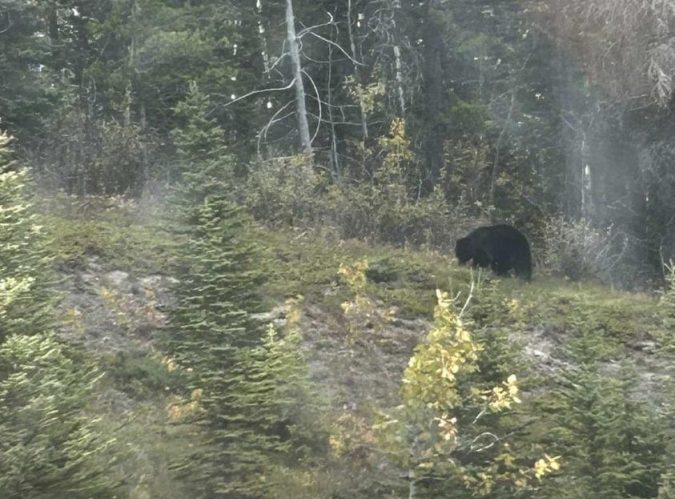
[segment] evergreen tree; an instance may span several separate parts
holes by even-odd
[[[222,145],[221,131],[206,117],[208,101],[193,84],[189,98],[177,110],[186,121],[183,128],[174,132],[182,162],[184,183],[177,202],[179,231],[187,238],[178,251],[181,263],[180,283],[176,288],[177,304],[172,314],[172,329],[167,345],[187,374],[187,386],[199,408],[192,413],[206,429],[210,439],[207,447],[176,466],[179,472],[185,472],[206,497],[260,497],[273,483],[262,478],[270,467],[283,461],[295,447],[293,419],[296,395],[307,392],[301,383],[304,361],[298,356],[296,336],[290,335],[280,341],[273,333],[265,336],[262,324],[251,315],[261,310],[259,288],[263,280],[260,252],[246,237],[251,222],[227,197],[228,157]]]
[[[39,229],[36,216],[32,212],[25,185],[28,180],[25,171],[16,170],[11,162],[7,135],[0,136],[0,497],[11,499],[67,497],[78,498],[113,497],[114,486],[106,476],[107,468],[103,453],[110,448],[111,439],[100,434],[96,423],[83,411],[99,375],[95,369],[88,367],[49,332],[54,327],[51,259],[46,242]]]
[[[188,94],[176,107],[174,111],[181,125],[171,132],[177,149],[179,164],[179,172],[182,180],[178,189],[176,200],[177,214],[176,218],[188,225],[197,223],[197,212],[205,201],[214,196],[222,198],[230,192],[234,165],[234,159],[227,149],[224,138],[224,131],[210,115],[210,98],[200,90],[195,82],[191,82]]]
[[[568,346],[576,364],[565,372],[559,388],[542,401],[545,414],[550,416],[543,418],[551,447],[564,455],[564,470],[544,490],[541,497],[578,499],[592,497],[626,497],[645,498],[657,496],[661,474],[667,471],[668,450],[664,441],[665,423],[653,407],[639,400],[636,372],[627,361],[623,362],[617,375],[604,372],[598,358],[602,341],[594,338],[592,333],[582,333],[581,337]]]
[[[24,170],[20,170],[12,160],[12,154],[9,146],[10,138],[5,134],[0,133],[0,306],[0,343],[10,334],[32,334],[46,332],[51,325],[53,308],[55,297],[49,286],[53,285],[52,258],[47,249],[47,243],[44,237],[26,192],[26,186],[29,181],[28,175]]]
[[[41,13],[41,2],[13,1],[3,0],[0,5],[0,72],[4,76],[0,80],[0,90],[2,115],[0,121],[2,128],[21,138],[30,139],[32,134],[39,134],[46,118],[54,109],[55,94],[53,80],[47,76],[48,72],[43,65],[50,55],[48,42],[46,37],[38,35],[46,30]]]
[[[107,463],[115,456],[110,454],[112,439],[101,434],[97,425],[84,410],[93,388],[100,376],[96,369],[81,366],[81,360],[74,357],[50,334],[38,334],[33,336],[12,335],[0,347],[0,497],[8,499],[43,499],[60,498],[87,499],[93,497],[104,499],[115,497],[115,485],[109,477]]]

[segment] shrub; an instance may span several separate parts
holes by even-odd
[[[577,280],[584,276],[589,276],[597,278],[603,281],[610,281],[622,257],[622,253],[617,253],[615,241],[617,237],[610,228],[603,230],[592,227],[590,223],[584,220],[574,221],[568,221],[562,218],[553,218],[548,221],[545,228],[545,236],[544,246],[539,258],[540,262],[539,267],[544,271],[561,274],[572,280]]]
[[[52,318],[51,314],[54,303],[54,293],[49,289],[53,276],[51,269],[53,258],[47,250],[47,242],[26,191],[26,186],[30,179],[25,171],[17,169],[10,160],[9,137],[0,133],[0,309],[0,341],[12,333],[29,334],[44,332],[51,324]]]
[[[450,212],[442,190],[438,189],[426,197],[419,197],[419,183],[412,172],[418,171],[406,136],[403,120],[397,119],[392,122],[389,134],[379,140],[377,149],[366,151],[372,156],[382,157],[381,164],[368,179],[342,177],[329,184],[327,176],[316,175],[310,178],[306,175],[302,157],[278,158],[257,163],[252,166],[243,195],[245,203],[256,218],[266,223],[329,227],[341,238],[360,238],[401,245],[424,245],[447,248],[456,235],[460,214]]]
[[[322,220],[322,211],[326,208],[322,204],[319,190],[321,186],[321,178],[316,176],[309,178],[305,175],[303,165],[306,160],[303,156],[293,156],[285,158],[275,158],[255,163],[251,168],[244,193],[244,202],[255,217],[269,224],[284,224],[301,226]]]
[[[114,485],[107,476],[108,465],[104,456],[112,443],[111,439],[100,434],[96,422],[85,413],[84,408],[99,375],[94,368],[81,366],[81,362],[71,357],[63,346],[53,336],[40,334],[33,336],[12,335],[0,348],[0,496],[6,499],[67,497],[77,499],[114,497]]]
[[[72,194],[82,195],[89,194],[140,194],[144,183],[151,175],[157,142],[157,138],[150,132],[134,124],[125,125],[112,120],[98,120],[79,110],[75,104],[70,104],[52,125],[39,153],[41,157],[36,159],[36,163],[40,165],[39,173],[47,182]]]

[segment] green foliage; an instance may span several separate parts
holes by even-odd
[[[180,283],[175,290],[177,303],[171,315],[171,329],[167,347],[185,373],[189,373],[187,384],[193,397],[184,405],[189,408],[177,412],[179,417],[194,417],[208,425],[212,436],[212,451],[194,456],[177,466],[208,495],[231,487],[234,480],[248,483],[251,477],[239,468],[247,463],[236,461],[238,455],[229,436],[231,430],[225,420],[242,416],[238,398],[248,396],[248,392],[243,392],[248,374],[257,375],[249,370],[252,361],[248,356],[249,349],[258,345],[262,337],[262,328],[249,314],[260,309],[257,289],[261,281],[261,273],[253,267],[256,263],[254,249],[241,240],[246,224],[241,211],[222,199],[210,199],[207,203],[196,207],[189,214],[195,217],[196,224],[190,227],[190,238],[179,250],[182,271],[179,276]],[[261,436],[254,448],[262,455],[267,450],[273,450],[274,439]],[[240,437],[254,440],[257,426],[253,425],[237,432]]]
[[[180,327],[184,336],[177,348],[191,353],[186,355],[192,364],[201,357],[199,343],[223,344],[225,349],[246,345],[254,345],[261,337],[261,332],[255,321],[250,317],[250,313],[260,311],[260,300],[257,289],[263,280],[262,269],[257,267],[257,250],[244,238],[248,220],[240,209],[223,200],[212,199],[208,203],[195,208],[197,223],[191,230],[190,238],[179,250],[182,269],[176,291],[178,303],[174,311],[174,320]],[[205,350],[203,360],[209,363],[208,354]]]
[[[659,338],[663,344],[664,350],[671,353],[675,352],[675,338],[669,333],[675,329],[675,265],[672,261],[666,268],[666,288],[661,296],[659,303],[659,310],[662,318],[664,334],[658,334]]]
[[[224,143],[223,131],[209,115],[210,100],[193,81],[186,99],[177,105],[175,112],[181,126],[171,131],[177,147],[182,179],[175,200],[175,210],[174,223],[179,220],[187,227],[200,224],[199,217],[200,204],[207,202],[213,197],[220,199],[216,204],[224,205],[222,199],[233,199],[230,194],[233,181],[233,158],[228,153]]]
[[[100,432],[97,423],[84,410],[94,386],[100,375],[96,370],[71,357],[63,346],[52,336],[39,334],[31,337],[16,335],[10,336],[0,347],[0,496],[8,498],[36,498],[69,497],[86,499],[91,497],[112,498],[114,489],[108,474],[108,461],[114,457],[110,452],[112,440]]]
[[[13,134],[23,139],[27,139],[42,128],[45,116],[54,111],[55,91],[46,72],[35,71],[37,65],[50,56],[49,42],[44,36],[44,27],[40,21],[41,5],[30,2],[11,1],[2,3],[2,12],[6,20],[12,20],[3,25],[0,41],[0,71],[4,75],[0,85],[0,95],[3,95],[2,116],[3,129],[7,129]]]
[[[564,452],[564,471],[543,489],[540,497],[563,498],[614,497],[657,497],[660,475],[667,470],[669,457],[663,436],[666,429],[667,415],[658,413],[655,407],[640,392],[639,379],[629,361],[604,368],[598,361],[599,340],[591,333],[587,333],[570,343],[568,351],[575,364],[558,375],[559,381],[555,389],[541,401],[542,421],[543,426],[540,430],[548,442],[548,446],[558,452]]]
[[[213,432],[214,440],[222,450],[210,457],[219,463],[228,463],[227,472],[220,471],[219,490],[227,497],[255,497],[274,495],[275,490],[283,489],[284,479],[273,471],[285,467],[301,468],[313,449],[325,451],[327,440],[318,420],[319,413],[316,389],[310,383],[306,362],[300,348],[301,337],[298,329],[292,328],[282,338],[270,327],[260,346],[246,352],[240,361],[227,370],[225,383],[229,385],[226,405],[230,408],[219,413],[220,429]],[[277,482],[267,479],[268,474],[277,475]]]
[[[151,355],[143,351],[134,351],[128,352],[120,351],[107,358],[102,358],[105,370],[116,387],[139,399],[149,398],[170,390],[176,389],[179,385],[179,377],[175,371],[167,368],[166,364],[155,355]]]
[[[661,477],[660,481],[660,485],[657,499],[672,499],[675,495],[675,474],[672,470],[664,473]]]
[[[181,207],[177,221],[181,232],[187,235],[186,243],[179,247],[180,284],[175,289],[177,303],[171,314],[171,330],[167,345],[186,379],[189,395],[174,404],[170,412],[176,420],[193,420],[208,428],[208,444],[177,466],[204,495],[223,497],[259,497],[277,485],[266,478],[275,468],[304,457],[309,446],[316,444],[317,436],[311,430],[316,425],[307,369],[299,348],[300,334],[292,327],[282,339],[272,329],[265,334],[261,323],[251,313],[261,311],[259,288],[263,281],[260,251],[249,239],[250,222],[241,209],[231,202],[226,180],[231,176],[220,132],[207,117],[208,100],[193,85],[189,99],[176,110],[184,119],[184,127],[173,132],[182,157],[184,185],[177,204]]]
[[[214,118],[209,118],[211,104],[208,96],[200,91],[196,82],[190,82],[187,97],[176,106],[175,113],[180,124],[172,133],[173,138],[180,160],[190,163],[195,162],[202,164],[200,171],[196,172],[189,168],[184,169],[184,174],[204,174],[219,166],[212,164],[221,161],[228,161],[223,129],[219,126]],[[215,171],[216,176],[222,176],[221,172]]]
[[[409,495],[416,496],[421,493],[423,497],[465,497],[469,495],[491,497],[515,496],[521,492],[534,486],[540,478],[559,469],[558,458],[544,456],[530,468],[522,463],[530,457],[518,453],[517,447],[511,447],[507,438],[508,416],[501,414],[520,403],[517,378],[513,375],[495,385],[485,387],[474,381],[473,375],[477,372],[479,355],[482,349],[475,341],[459,315],[452,309],[454,302],[447,294],[437,291],[438,303],[434,313],[434,324],[427,337],[427,342],[417,346],[404,374],[402,388],[402,405],[387,414],[378,426],[383,444],[393,458],[407,470]]]
[[[138,216],[145,208],[135,201],[120,197],[86,196],[82,197],[59,195],[41,203],[38,208],[57,263],[69,267],[80,268],[87,263],[88,258],[97,257],[104,268],[128,270],[143,273],[169,273],[175,263],[175,245],[180,243],[181,238],[167,232],[159,223],[149,222]]]
[[[10,498],[45,498],[58,496],[79,498],[100,497],[113,497],[114,485],[108,477],[106,459],[112,439],[104,433],[84,410],[100,375],[49,334],[55,324],[53,314],[54,296],[51,288],[54,278],[48,244],[27,196],[26,187],[28,177],[24,171],[12,171],[7,161],[7,136],[0,135],[0,223],[1,230],[0,276],[0,412],[0,496]]]
[[[45,133],[45,139],[42,145],[46,158],[36,166],[42,178],[55,188],[65,190],[68,194],[83,195],[139,195],[150,178],[157,146],[157,136],[135,124],[122,124],[114,119],[94,119],[81,110],[75,96],[69,95],[62,105],[61,114],[52,118],[52,122]]]
[[[49,287],[53,282],[52,258],[47,249],[47,240],[27,193],[28,175],[24,170],[13,171],[8,150],[9,137],[0,133],[0,341],[12,333],[33,334],[46,331],[52,323],[51,314],[55,298]]]
[[[258,288],[261,282],[261,269],[257,268],[256,251],[241,238],[247,223],[240,210],[229,205],[225,200],[212,199],[197,209],[197,225],[193,228],[189,241],[182,250],[184,272],[176,293],[178,303],[172,315],[172,330],[169,347],[186,377],[192,396],[173,410],[177,418],[194,418],[209,428],[210,442],[206,450],[192,456],[177,467],[209,495],[215,493],[229,497],[257,497],[275,485],[264,479],[268,471],[293,456],[303,457],[306,447],[317,444],[317,438],[310,428],[315,428],[307,370],[300,350],[297,330],[292,329],[281,339],[271,330],[264,336],[260,322],[252,318],[251,313],[259,310]]]
[[[265,161],[260,161],[252,165],[246,181],[243,201],[256,218],[270,225],[287,224],[301,227],[313,222],[319,223],[328,207],[323,205],[321,196],[317,195],[321,187],[322,179],[317,176],[308,177],[304,174],[305,158],[301,156],[293,156],[289,158],[276,158]]]
[[[613,236],[610,230],[602,231],[592,227],[588,222],[584,220],[573,222],[560,218],[548,220],[544,232],[544,243],[539,253],[540,267],[544,272],[558,273],[572,280],[594,277],[606,282],[619,282],[620,276],[616,265],[617,257],[613,256],[611,244]]]
[[[370,157],[383,157],[382,162],[374,172],[372,178],[355,182],[346,178],[331,184],[324,177],[309,178],[303,172],[301,158],[277,159],[261,162],[252,167],[244,194],[244,201],[256,218],[267,223],[332,228],[340,238],[361,238],[402,245],[427,245],[435,247],[448,247],[458,228],[457,213],[449,213],[447,203],[440,188],[424,199],[419,196],[419,179],[415,165],[417,161],[405,132],[405,122],[397,118],[392,121],[390,131],[378,139],[377,146],[363,152]]]

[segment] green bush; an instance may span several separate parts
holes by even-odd
[[[366,239],[398,245],[423,245],[447,248],[456,237],[461,217],[449,209],[442,190],[438,189],[425,198],[419,196],[419,180],[414,175],[416,161],[405,133],[404,121],[395,118],[387,135],[379,139],[375,147],[362,150],[365,155],[377,160],[379,165],[371,175],[359,179],[354,175],[329,180],[325,171],[308,177],[304,157],[277,158],[252,164],[242,195],[243,201],[255,218],[269,224],[282,224],[300,227],[319,227],[333,231],[337,237],[344,239],[355,238]]]
[[[42,146],[41,152],[44,159],[39,160],[41,178],[56,187],[64,189],[67,193],[80,195],[95,194],[139,194],[152,173],[158,139],[148,131],[135,124],[123,125],[114,120],[101,120],[86,115],[74,101],[74,97],[70,95],[71,102],[65,103],[63,112],[52,122]]]
[[[12,499],[67,497],[77,499],[114,497],[114,485],[107,476],[108,462],[114,455],[106,454],[114,440],[100,433],[96,422],[84,411],[99,374],[95,369],[81,365],[81,361],[69,356],[65,347],[52,336],[39,334],[34,336],[14,335],[8,338],[0,348],[0,497]]]
[[[30,180],[26,171],[17,169],[10,159],[9,137],[0,132],[0,341],[12,333],[29,334],[44,332],[51,325],[53,308],[55,297],[50,287],[54,277],[52,269],[53,256],[47,251],[47,241],[25,188]]]

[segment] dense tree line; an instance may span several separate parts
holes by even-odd
[[[314,159],[305,175],[326,175],[329,184],[374,183],[385,153],[379,145],[394,119],[403,119],[413,157],[405,169],[406,194],[413,202],[441,190],[446,207],[467,206],[466,214],[516,222],[536,238],[547,216],[586,220],[599,229],[611,229],[610,271],[659,281],[662,263],[672,257],[675,243],[670,102],[673,53],[667,42],[674,15],[666,2],[623,3],[609,0],[592,8],[584,3],[494,1],[466,2],[379,0],[342,0],[338,2],[196,2],[43,0],[36,2],[16,0],[0,6],[2,126],[20,139],[19,145],[44,177],[73,193],[138,193],[150,180],[173,178],[178,169],[171,132],[181,122],[175,107],[187,97],[191,81],[212,100],[209,114],[223,130],[223,139],[239,162],[238,175],[248,175],[258,162],[303,151]]]

